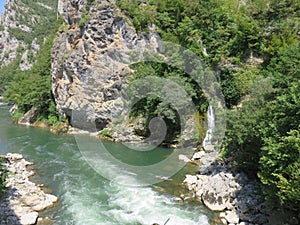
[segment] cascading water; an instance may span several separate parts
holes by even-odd
[[[207,112],[207,129],[205,137],[202,143],[202,146],[206,146],[207,145],[212,144],[213,133],[215,126],[215,116],[214,111],[212,105],[209,105]]]

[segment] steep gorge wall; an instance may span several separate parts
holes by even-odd
[[[142,46],[149,48],[156,45],[151,42],[157,42],[155,33],[145,34],[138,34],[133,27],[127,23],[127,19],[116,6],[116,1],[106,0],[99,1],[77,0],[68,1],[62,0],[59,3],[60,8],[58,11],[63,17],[64,23],[57,35],[52,52],[52,89],[59,112],[72,118],[72,112],[83,112],[85,117],[84,122],[77,121],[77,123],[73,122],[73,126],[86,130],[86,121],[96,124],[98,130],[101,130],[110,124],[112,118],[122,114],[123,104],[120,94],[126,81],[122,76],[131,70],[118,61],[112,51],[119,48],[125,49],[137,46]]]
[[[56,13],[57,7],[57,1],[54,0],[50,2],[43,0],[6,0],[4,13],[0,16],[0,67],[1,67],[9,64],[20,56],[20,70],[26,70],[30,69],[40,48],[40,47],[47,35],[44,28],[40,28],[47,26],[47,23],[53,22],[53,17]]]

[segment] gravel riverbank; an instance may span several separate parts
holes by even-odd
[[[6,191],[2,197],[0,203],[0,225],[27,225],[36,224],[42,221],[42,218],[39,218],[39,213],[48,208],[52,207],[58,202],[58,198],[55,196],[50,194],[46,194],[41,188],[42,185],[38,185],[30,181],[29,178],[34,175],[34,172],[27,167],[33,164],[25,160],[21,154],[14,154],[8,153],[6,156],[2,156],[5,160],[4,164],[7,170],[6,185]]]

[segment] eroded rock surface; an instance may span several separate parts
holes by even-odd
[[[143,34],[138,34],[133,27],[126,22],[126,18],[116,6],[116,1],[95,1],[95,3],[89,6],[89,11],[87,11],[87,0],[75,1],[59,1],[59,11],[62,15],[65,23],[55,39],[52,54],[52,75],[53,79],[52,90],[53,91],[58,110],[72,119],[72,126],[85,130],[101,130],[110,126],[112,119],[120,116],[123,110],[123,102],[121,96],[126,79],[123,75],[131,71],[128,66],[130,61],[126,54],[122,54],[122,50],[128,49],[140,46],[142,48],[153,49],[157,48],[157,35],[151,31],[149,35]],[[118,134],[118,136],[124,137],[129,135]]]

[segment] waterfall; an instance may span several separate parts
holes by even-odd
[[[213,133],[215,126],[215,116],[213,108],[210,104],[207,111],[207,129],[205,137],[202,143],[202,146],[205,146],[209,144],[213,144],[210,142],[212,141]]]

